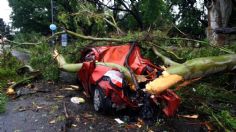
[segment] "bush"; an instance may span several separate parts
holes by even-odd
[[[17,33],[14,38],[14,41],[19,42],[33,42],[31,43],[37,42],[41,39],[39,38],[42,38],[42,35],[40,33],[32,32],[30,33]]]
[[[4,95],[6,94],[0,93],[0,113],[4,112],[5,110],[7,99],[8,98]]]
[[[22,64],[14,57],[9,53],[5,52],[1,57],[0,55],[0,62],[3,62],[1,63],[0,64],[0,95],[0,113],[5,111],[6,101],[7,103],[7,97],[3,92],[3,88],[7,87],[7,83],[9,80],[14,81],[16,81],[20,79],[18,75],[16,73],[16,69],[18,69]]]
[[[52,50],[50,48],[48,44],[44,43],[45,44],[41,44],[31,49],[31,54],[30,65],[36,69],[41,71],[43,75],[43,78],[47,80],[52,80],[57,81],[59,78],[59,71],[58,67],[56,63],[53,59],[51,54]]]

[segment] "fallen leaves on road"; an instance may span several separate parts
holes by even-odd
[[[72,88],[78,90],[79,88],[79,86],[75,85],[68,85]]]
[[[25,87],[31,89],[35,88],[35,86],[33,84],[29,84]]]
[[[88,118],[93,118],[93,115],[88,113],[84,113],[83,116],[83,117]]]
[[[56,96],[53,97],[55,98],[64,98],[66,96],[60,95]]]
[[[70,88],[65,88],[60,90],[70,91],[74,91],[76,89]]]
[[[140,128],[145,124],[143,120],[140,118],[138,118],[138,120],[136,124],[135,125],[139,128]]]
[[[129,129],[132,128],[140,128],[145,125],[144,121],[140,118],[138,118],[137,122],[134,124],[127,124],[125,127]]]
[[[53,120],[49,121],[49,124],[55,124],[56,122],[56,120]]]

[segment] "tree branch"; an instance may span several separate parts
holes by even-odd
[[[138,13],[140,12],[136,11],[136,13],[132,11],[132,10],[127,7],[127,6],[123,1],[119,0],[120,4],[124,6],[127,11],[130,12],[131,16],[132,15],[139,25],[140,28],[143,29],[143,24],[142,19],[141,19],[139,14]]]
[[[159,47],[158,45],[151,42],[149,42],[149,44],[157,48],[162,50],[167,53],[170,54],[175,57],[175,59],[179,60],[183,60],[185,58],[182,58],[177,55],[173,52],[164,48],[163,49],[160,45]]]
[[[77,72],[82,68],[83,64],[84,63],[67,63],[65,59],[62,55],[59,54],[57,50],[54,50],[53,56],[56,60],[59,66],[59,68],[65,71],[70,72]],[[95,62],[96,66],[101,65],[113,68],[116,68],[123,73],[125,77],[131,86],[134,85],[132,81],[131,76],[129,71],[126,67],[113,63],[107,63],[99,62]]]
[[[128,12],[130,11],[120,8],[117,8],[109,6],[98,0],[98,1],[89,0],[87,1],[91,2],[102,5],[108,8],[109,9],[114,10],[116,10]]]
[[[66,31],[67,33],[76,37],[86,40],[100,41],[115,42],[128,42],[126,41],[121,39],[109,38],[98,38],[90,36],[87,36],[80,34],[67,30]],[[64,32],[59,32],[56,34],[61,34]]]
[[[161,54],[161,53],[157,51],[157,50],[153,45],[152,49],[155,54],[159,57],[161,58],[165,65],[170,66],[179,65],[179,63],[173,61],[167,57]]]

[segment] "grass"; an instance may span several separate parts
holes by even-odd
[[[7,97],[4,93],[4,89],[8,86],[8,82],[15,81],[21,80],[20,79],[21,77],[17,75],[16,70],[18,68],[22,65],[16,58],[12,56],[8,53],[4,53],[6,54],[0,56],[0,81],[0,113],[1,113],[5,111],[5,106],[7,102]]]
[[[59,78],[59,70],[55,61],[54,61],[51,52],[52,54],[52,50],[47,43],[37,46],[33,47],[30,49],[31,53],[30,64],[34,69],[40,70],[42,74],[44,79],[46,80],[50,80],[57,81]]]
[[[0,113],[1,113],[5,112],[6,104],[7,103],[7,99],[6,95],[1,92],[0,93]]]

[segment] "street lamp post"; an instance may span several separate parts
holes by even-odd
[[[53,0],[51,0],[51,22],[53,25],[54,21],[54,9]]]
[[[57,28],[55,24],[54,23],[54,4],[53,0],[51,0],[51,23],[49,27],[52,33],[52,37],[53,36],[55,31],[56,31]],[[53,39],[52,42],[53,46],[55,42]]]

